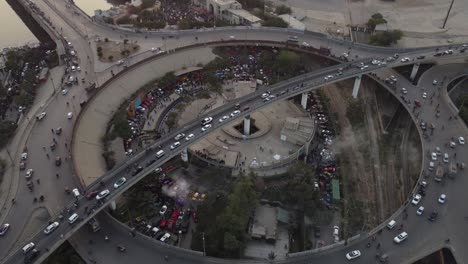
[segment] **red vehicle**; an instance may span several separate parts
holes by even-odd
[[[193,211],[191,215],[194,222],[197,223],[198,223],[198,221],[197,212],[195,211]]]
[[[326,167],[322,170],[330,172],[335,172],[336,170],[334,167],[330,166],[328,167]]]
[[[180,213],[181,212],[177,209],[175,210],[174,210],[171,216],[171,220],[174,219],[174,220],[177,219]]]
[[[163,218],[160,222],[160,226],[159,224],[160,228],[165,228],[167,223],[168,222],[164,219]]]
[[[247,106],[245,107],[244,107],[243,111],[247,111],[251,109],[249,108],[251,107]]]
[[[173,226],[176,220],[172,218],[171,218],[168,223],[168,230],[172,230],[173,228]]]
[[[99,192],[98,190],[94,190],[96,191],[92,191],[87,194],[86,197],[88,200],[94,199]]]

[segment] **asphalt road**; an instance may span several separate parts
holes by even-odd
[[[107,174],[103,178],[106,186],[95,185],[86,191],[97,190],[101,190],[106,188],[112,191],[108,198],[108,202],[128,188],[149,172],[162,164],[171,157],[177,155],[177,151],[171,151],[170,146],[174,141],[172,138],[178,133],[183,132],[187,135],[191,133],[195,134],[193,141],[200,139],[205,135],[200,129],[200,120],[194,120],[178,131],[171,134],[157,142],[155,145],[161,145],[162,149],[166,152],[165,158],[160,159],[152,165],[146,168],[139,174],[135,177],[129,178],[125,168],[130,165],[135,164],[145,164],[149,159],[154,159],[154,155],[157,150],[156,148],[145,153],[139,153],[123,164]],[[339,67],[347,67],[343,64],[320,70],[320,74],[314,73],[310,73],[305,76],[300,76],[268,88],[274,94],[278,94],[283,91],[287,92],[283,95],[278,97],[273,100],[266,103],[260,98],[260,94],[264,91],[259,91],[233,102],[213,111],[212,115],[214,120],[212,130],[224,125],[216,121],[224,115],[229,115],[233,110],[233,105],[238,101],[242,101],[240,110],[249,105],[250,110],[245,111],[241,114],[248,114],[252,111],[260,108],[276,100],[281,100],[291,96],[299,94],[314,87],[315,88],[319,87],[326,83],[324,77],[331,74],[335,74]],[[39,233],[32,239],[39,248],[48,248],[52,249],[58,244],[60,234],[64,234],[66,238],[71,232],[76,231],[77,228],[64,223],[52,234],[48,236]],[[342,76],[333,79],[332,82],[337,81],[370,71],[375,71],[383,66],[370,65],[367,71],[363,71],[356,67],[344,68]],[[84,218],[80,223],[84,223],[93,213],[88,217],[84,217],[84,207],[93,208],[91,207],[96,206],[96,212],[104,207],[103,205],[98,205],[95,200],[87,200],[84,198],[80,198],[79,202],[81,206],[75,211]],[[118,190],[114,191],[112,186],[114,182],[122,176],[126,176],[128,180],[126,184]],[[22,258],[22,253],[17,252],[10,259],[15,261],[6,263],[14,263]],[[183,140],[179,150],[189,145],[192,142]],[[402,64],[397,61],[386,66],[390,67]],[[429,55],[433,51],[425,51],[424,55]],[[296,86],[304,82],[304,87]],[[420,52],[412,56],[424,54]]]
[[[58,125],[63,125],[64,130],[63,137],[70,135],[69,120],[65,120],[65,113],[70,110],[63,109],[63,100],[61,107],[59,102],[57,106],[51,105],[49,109],[54,109],[53,114],[49,114],[42,122],[38,123],[38,129],[34,130],[31,142],[35,142],[33,146],[28,146],[31,153],[30,160],[31,165],[36,171],[35,177],[40,175],[46,179],[46,184],[41,180],[41,189],[35,188],[35,192],[40,193],[47,193],[46,197],[46,201],[53,212],[58,211],[67,199],[61,191],[66,184],[70,185],[74,184],[73,177],[68,177],[60,183],[53,183],[50,179],[50,175],[54,175],[55,168],[53,163],[46,161],[43,152],[41,160],[41,150],[45,143],[50,142],[51,133],[49,128],[54,128]],[[205,38],[211,40],[219,38],[228,39],[231,35],[238,39],[269,39],[276,40],[285,38],[285,32],[280,32],[265,30],[266,31],[250,29],[246,30],[239,34],[239,30],[216,32],[200,32],[196,33],[200,36],[196,41],[193,34],[187,37],[183,36],[173,39],[168,38],[163,41],[167,49],[172,48],[178,45],[184,45],[198,41],[202,42]],[[82,62],[87,60],[84,54],[92,54],[88,44],[76,32],[70,18],[75,16],[69,16],[64,19],[70,22],[69,24],[64,23],[61,30],[65,36],[69,36],[69,40],[73,42]],[[300,37],[300,41],[305,41],[312,42],[314,46],[320,45],[329,46],[338,54],[347,50],[347,46],[342,46],[328,39],[317,39],[314,34],[311,36],[305,35]],[[27,214],[15,213],[13,210],[7,218],[16,224],[28,218]],[[112,31],[107,28],[100,25],[93,28],[89,20],[88,24],[80,23],[77,25],[89,26],[90,30],[96,34],[100,34],[100,30],[106,34]],[[54,12],[49,12],[50,19],[54,21],[59,21],[64,17],[59,15],[54,15]],[[88,68],[90,73],[93,72],[93,61],[88,61],[86,66],[82,65],[83,71]],[[379,52],[367,53],[362,50],[360,56],[371,56],[382,53],[380,49]],[[72,96],[73,91],[79,90],[81,92],[76,92],[77,98],[83,96],[83,89],[72,89],[71,93],[66,96]],[[28,199],[27,195],[21,195],[21,199],[26,200],[17,200],[23,204]],[[133,33],[129,35],[141,39],[145,38],[140,34]],[[63,156],[66,152],[61,146],[57,151]],[[162,38],[159,36],[150,36],[148,41],[155,41],[151,38]],[[86,18],[82,18],[82,16],[76,16],[78,23],[80,18],[85,22]],[[55,2],[56,8],[60,8],[60,2]],[[122,34],[119,32],[115,32],[113,37],[118,38],[117,34]],[[60,144],[64,144],[60,137]],[[44,175],[49,175],[49,178],[45,178]],[[52,195],[51,199],[49,199],[49,195]],[[25,193],[22,190],[20,194]],[[65,172],[65,165],[63,169]],[[36,187],[40,186],[36,184]]]

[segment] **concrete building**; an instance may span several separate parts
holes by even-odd
[[[289,213],[285,210],[279,207],[274,207],[270,205],[261,205],[256,208],[255,213],[254,220],[250,229],[250,234],[253,239],[265,239],[269,242],[275,242],[277,238],[277,233],[278,225],[280,224],[289,225]]]
[[[206,8],[208,12],[214,15],[215,19],[221,19],[227,21],[232,24],[253,25],[261,21],[261,19],[255,16],[242,8],[242,5],[238,2],[234,0],[206,0]]]
[[[116,7],[111,7],[110,9],[106,10],[95,10],[94,12],[94,16],[97,20],[98,19],[112,18],[122,13],[122,11],[120,8]]]
[[[305,24],[300,21],[293,16],[288,14],[285,14],[277,16],[279,17],[284,21],[287,23],[289,28],[295,29],[303,31],[305,30]]]
[[[309,118],[304,117],[298,118],[294,118],[288,117],[285,122],[283,129],[281,131],[281,140],[300,146],[309,144],[313,138],[315,130],[314,120]]]

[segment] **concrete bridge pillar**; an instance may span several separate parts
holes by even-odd
[[[356,76],[353,89],[352,94],[353,98],[356,99],[357,97],[361,82],[362,76],[363,75],[360,75]]]
[[[109,208],[114,211],[116,210],[116,203],[114,199],[109,205]]]
[[[412,71],[410,77],[411,81],[414,81],[415,78],[419,68],[420,64],[421,63],[415,63],[413,66]]]
[[[181,151],[181,157],[182,161],[187,162],[188,162],[188,150],[189,149],[185,148]]]
[[[246,115],[244,118],[244,135],[246,136],[250,135],[250,115]]]
[[[304,92],[303,94],[302,92],[301,103],[301,104],[303,108],[304,109],[306,110],[307,109],[308,93],[309,92]]]

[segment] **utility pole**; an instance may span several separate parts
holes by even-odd
[[[454,0],[452,0],[448,10],[447,13],[447,14],[444,20],[443,27],[441,28],[445,28],[446,24],[447,21],[450,13],[453,6]]]
[[[203,233],[202,231],[203,248],[203,256],[206,256],[205,243],[204,231]]]

